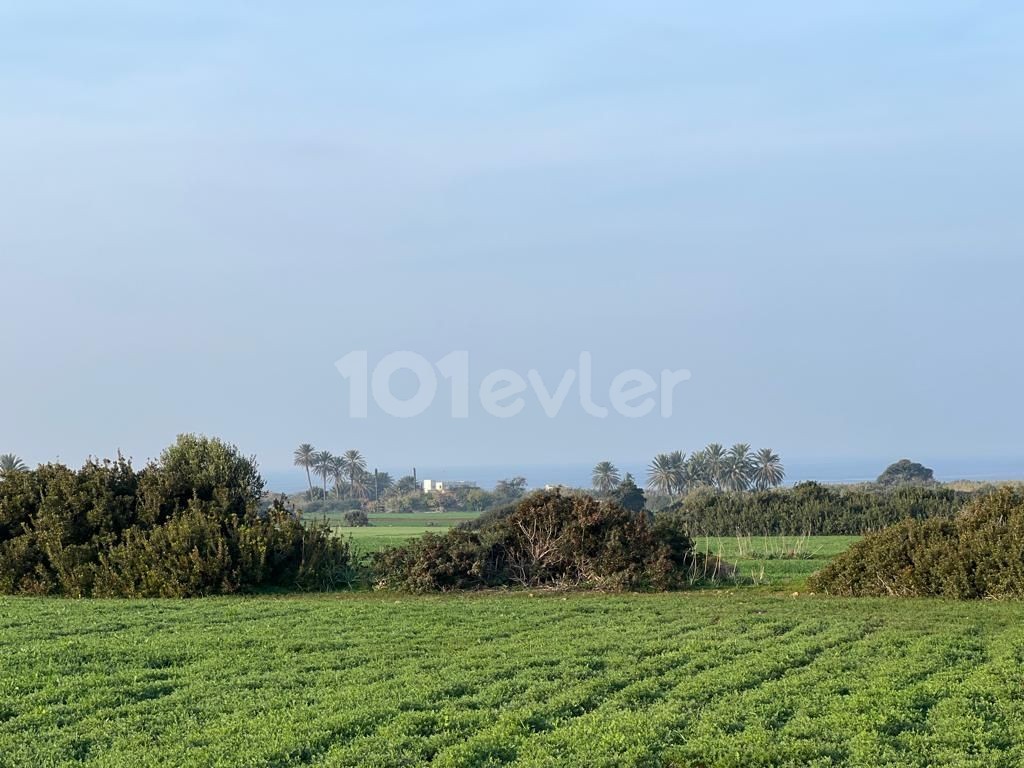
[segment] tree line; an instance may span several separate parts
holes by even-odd
[[[300,505],[306,513],[317,514],[373,507],[382,512],[400,512],[466,510],[470,511],[483,510],[517,500],[525,494],[528,483],[524,477],[517,476],[499,480],[491,491],[473,485],[448,487],[444,490],[425,493],[414,475],[404,475],[396,480],[390,472],[367,469],[367,463],[361,452],[353,449],[338,455],[326,450],[318,450],[310,443],[303,443],[293,451],[293,464],[305,470],[307,477],[306,503]]]
[[[365,458],[359,450],[351,449],[339,455],[334,454],[328,450],[318,450],[310,443],[303,443],[294,450],[293,457],[294,465],[304,469],[307,476],[309,498],[313,500],[315,492],[313,482],[314,474],[322,483],[322,498],[326,499],[329,495],[328,482],[332,482],[331,491],[337,499],[345,498],[362,499],[376,498],[391,489],[396,482],[388,472],[368,472]]]
[[[768,447],[753,453],[749,444],[739,442],[727,450],[722,444],[712,443],[703,449],[693,452],[688,458],[682,450],[657,454],[648,466],[647,477],[647,489],[654,494],[675,498],[698,488],[709,488],[732,491],[764,490],[780,486],[785,479],[785,470],[778,455]],[[620,471],[611,461],[601,461],[592,470],[592,487],[600,493],[609,493],[621,483]]]
[[[805,481],[791,488],[737,493],[724,493],[707,488],[696,489],[657,512],[659,517],[672,517],[693,536],[772,535],[860,535],[881,529],[905,519],[953,518],[971,498],[984,495],[987,491],[965,492],[937,485],[861,486],[832,486]]]

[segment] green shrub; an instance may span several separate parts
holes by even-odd
[[[352,510],[345,513],[343,519],[346,526],[353,527],[365,527],[370,526],[370,521],[366,512],[362,510]]]
[[[612,502],[554,491],[532,494],[511,510],[495,515],[477,530],[456,529],[440,536],[429,534],[404,546],[375,554],[373,565],[377,586],[421,592],[505,585],[532,586],[587,586],[608,589],[671,589],[687,585],[703,567],[689,537],[671,519],[654,524],[645,513],[633,513]]]
[[[755,535],[859,535],[886,527],[905,519],[951,518],[972,498],[972,494],[941,487],[899,486],[889,488],[873,487],[828,486],[806,481],[791,488],[749,492],[726,492],[710,489],[693,491],[681,500],[658,512],[659,517],[675,518],[681,527],[696,535],[716,536]]]
[[[0,593],[183,597],[231,592],[269,586],[304,589],[329,588],[352,579],[352,560],[347,543],[333,538],[325,525],[304,526],[279,500],[263,511],[259,508],[263,484],[253,461],[221,441],[184,435],[159,460],[137,473],[127,460],[89,462],[78,472],[54,464],[14,474],[0,482]]]
[[[857,596],[865,595],[940,596],[963,599],[1013,597],[1024,597],[1024,493],[1008,486],[972,502],[962,513],[951,519],[907,520],[869,536],[835,559],[811,579],[811,588],[831,594]]]

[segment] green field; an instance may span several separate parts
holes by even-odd
[[[797,585],[826,564],[830,558],[843,551],[859,538],[855,536],[817,536],[813,537],[772,536],[768,537],[699,537],[694,542],[699,551],[717,555],[737,566],[741,577],[759,584],[778,586],[788,584]],[[479,513],[423,513],[370,515],[371,527],[336,526],[334,530],[339,535],[351,538],[356,549],[363,554],[399,544],[427,532],[442,533],[462,521],[475,518]]]
[[[389,526],[354,527],[344,527],[340,526],[334,529],[338,535],[351,538],[355,549],[361,553],[375,552],[385,548],[398,545],[408,540],[419,536],[427,532],[442,533],[448,530],[448,526],[396,525]]]
[[[853,536],[767,536],[763,537],[700,537],[695,540],[695,546],[698,551],[721,556],[725,560],[737,566],[741,577],[759,584],[776,586],[787,585],[798,586],[810,575],[823,567],[834,556],[844,551],[861,537]]]
[[[362,553],[374,552],[389,546],[394,546],[426,532],[443,533],[462,522],[476,518],[480,512],[421,512],[417,513],[385,513],[369,515],[371,525],[367,527],[349,527],[341,524],[341,516],[327,517],[337,535],[351,538],[356,549]]]
[[[629,596],[496,594],[413,598],[381,594],[295,598],[221,598],[186,601],[0,599],[0,764],[7,766],[99,765],[108,766],[480,766],[510,764],[525,766],[1018,766],[1024,764],[1024,610],[1017,604],[795,598],[751,589]]]

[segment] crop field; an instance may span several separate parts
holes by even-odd
[[[410,598],[379,594],[293,598],[221,598],[184,601],[81,601],[24,598],[0,600],[0,765],[11,766],[101,765],[106,766],[647,766],[1018,766],[1024,764],[1024,610],[1016,604],[794,597],[749,588],[686,593],[613,596],[514,593]]]

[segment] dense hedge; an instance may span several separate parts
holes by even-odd
[[[428,534],[406,545],[375,554],[373,565],[377,586],[419,592],[513,585],[530,586],[587,586],[605,589],[675,589],[704,578],[722,574],[723,564],[707,561],[693,550],[693,541],[670,520],[654,524],[648,514],[630,512],[613,502],[555,491],[532,494],[512,509],[493,514],[476,530],[457,529],[442,535]]]
[[[881,595],[914,596],[942,596],[964,599],[1002,597],[1024,597],[1024,496],[1019,489],[1005,488],[976,500],[954,519],[908,520],[869,536],[835,559],[809,581],[811,588],[831,594],[852,596]]]
[[[346,542],[332,538],[327,526],[305,526],[279,502],[261,512],[259,506],[263,485],[254,462],[220,441],[185,435],[163,453],[160,460],[137,472],[127,460],[88,462],[79,472],[57,464],[10,474],[0,484],[0,593],[114,596],[189,596],[232,592],[257,587],[275,586],[304,589],[328,588],[350,577],[351,562]]]
[[[950,518],[967,503],[972,494],[941,487],[906,486],[893,488],[834,486],[805,482],[791,488],[742,493],[717,491],[708,489],[696,491],[658,513],[659,517],[671,517],[692,535],[730,536],[739,534],[765,535],[858,535],[885,527],[905,519]]]

